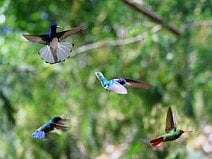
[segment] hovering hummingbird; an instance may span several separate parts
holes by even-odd
[[[60,27],[55,24],[54,23],[50,25],[50,29],[48,34],[34,35],[29,35],[23,34],[23,38],[24,37],[28,40],[35,43],[38,43],[46,45],[46,46],[40,49],[39,54],[44,61],[51,64],[58,63],[64,61],[65,61],[65,59],[70,57],[71,49],[74,45],[73,43],[64,42],[60,42],[64,39],[73,34],[77,33],[85,28],[85,26],[83,25],[67,30],[59,32],[56,32],[56,29]]]
[[[40,139],[42,139],[46,138],[47,134],[51,131],[55,129],[53,128],[60,129],[67,128],[67,126],[65,126],[66,123],[68,119],[67,119],[60,117],[55,116],[46,123],[33,132],[32,133],[32,137]]]
[[[127,89],[124,87],[140,88],[144,88],[146,89],[150,87],[151,85],[148,83],[141,81],[134,80],[130,79],[124,78],[113,79],[108,81],[101,72],[95,72],[96,77],[99,79],[102,85],[107,91],[114,92],[120,94],[127,94]]]
[[[155,147],[157,147],[161,145],[163,141],[164,142],[175,140],[180,137],[183,133],[188,132],[194,132],[190,130],[180,130],[176,128],[176,117],[175,113],[173,114],[170,106],[167,113],[166,122],[166,129],[165,127],[166,134],[158,137],[150,141],[151,145]]]

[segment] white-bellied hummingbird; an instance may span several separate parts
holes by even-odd
[[[102,85],[107,91],[114,92],[120,94],[127,94],[127,89],[125,87],[139,88],[143,88],[148,89],[151,85],[149,83],[141,81],[130,79],[124,78],[120,78],[109,80],[107,80],[101,72],[95,72],[96,77],[99,79]]]

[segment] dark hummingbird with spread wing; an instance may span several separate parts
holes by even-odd
[[[32,132],[32,137],[40,139],[42,139],[46,138],[48,133],[56,128],[57,129],[63,129],[68,127],[66,126],[65,125],[68,119],[61,117],[59,117],[55,116],[46,123],[40,127],[36,130]]]
[[[46,46],[40,49],[39,54],[44,61],[51,64],[58,63],[64,61],[65,61],[66,58],[69,58],[72,50],[70,49],[75,45],[72,43],[64,42],[60,42],[64,39],[76,33],[77,33],[85,28],[85,26],[83,25],[67,30],[59,32],[56,32],[56,30],[59,26],[58,27],[56,23],[55,25],[54,23],[50,25],[50,29],[48,34],[34,35],[29,35],[23,34],[24,37],[28,40],[35,43],[38,43],[46,45]]]
[[[96,77],[99,79],[102,85],[107,91],[114,92],[120,94],[127,94],[127,89],[125,87],[139,88],[143,88],[148,89],[151,85],[149,83],[141,81],[130,79],[124,78],[120,78],[109,80],[107,80],[101,72],[95,72]]]
[[[151,145],[155,147],[157,147],[161,145],[163,141],[164,142],[175,140],[179,138],[183,133],[190,132],[194,132],[190,130],[181,130],[176,128],[176,115],[172,113],[171,107],[169,107],[168,110],[166,120],[166,129],[165,127],[166,134],[158,137],[150,141]]]

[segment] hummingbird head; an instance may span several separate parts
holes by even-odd
[[[54,116],[56,117],[54,117],[50,120],[54,123],[58,123],[57,122],[63,119],[60,117]]]
[[[103,74],[100,72],[95,72],[96,77],[98,78],[102,76],[103,78]]]
[[[51,29],[56,29],[57,28],[57,24],[56,23],[52,23],[50,26]]]

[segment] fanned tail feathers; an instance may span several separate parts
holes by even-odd
[[[44,139],[46,136],[45,132],[41,130],[36,130],[32,133],[32,137],[40,139]]]
[[[64,61],[65,61],[65,59],[69,58],[72,50],[71,49],[74,45],[75,44],[71,44],[67,42],[58,42],[57,45],[57,50],[56,54],[57,58],[56,59],[58,60],[55,60],[55,59],[51,50],[50,46],[48,45],[47,45],[44,47],[40,49],[39,54],[44,61],[51,64],[58,63]]]

